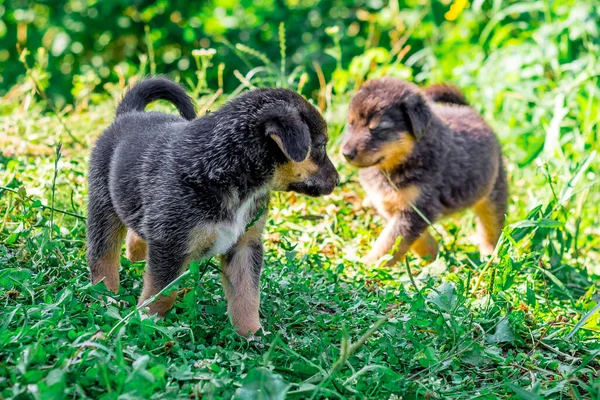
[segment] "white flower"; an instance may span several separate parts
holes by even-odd
[[[210,49],[196,49],[192,51],[192,56],[197,57],[209,56],[210,57],[216,54],[216,50],[212,48],[208,48]]]

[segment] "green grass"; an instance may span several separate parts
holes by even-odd
[[[0,399],[101,398],[284,398],[350,398],[563,399],[600,398],[600,295],[600,208],[598,139],[600,103],[598,49],[582,21],[578,37],[562,45],[565,21],[575,18],[557,6],[543,26],[525,25],[515,15],[527,16],[530,11],[519,8],[490,19],[482,33],[467,13],[463,25],[432,32],[425,54],[429,68],[414,69],[408,60],[393,73],[415,74],[418,81],[451,80],[464,89],[473,104],[495,128],[503,142],[511,192],[507,226],[494,258],[482,260],[468,237],[474,230],[473,215],[468,212],[434,225],[443,248],[439,260],[427,266],[412,258],[395,268],[367,267],[358,262],[384,225],[380,216],[360,205],[363,194],[355,171],[337,156],[347,102],[357,80],[356,71],[339,69],[319,97],[329,124],[331,154],[343,181],[333,194],[320,200],[282,192],[274,196],[265,233],[265,264],[261,284],[261,317],[266,332],[251,341],[235,334],[226,316],[226,304],[216,263],[195,263],[179,283],[179,300],[163,322],[145,318],[134,306],[141,290],[144,263],[132,264],[122,257],[122,287],[113,304],[101,300],[110,295],[102,285],[91,286],[85,260],[86,169],[90,146],[111,120],[122,88],[113,84],[94,96],[89,107],[53,112],[45,97],[35,95],[32,89],[44,63],[32,65],[29,76],[0,106],[0,343]],[[272,62],[269,81],[297,88],[300,73],[283,80],[279,62]],[[198,109],[217,107],[229,97],[208,92],[198,98]],[[389,72],[390,60],[369,67],[367,77]],[[261,80],[253,77],[245,85],[261,85]],[[470,29],[470,36],[460,35],[461,29]],[[506,39],[509,30],[516,39]]]

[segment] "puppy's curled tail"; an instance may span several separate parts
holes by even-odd
[[[463,94],[459,89],[454,86],[447,84],[437,84],[428,87],[424,89],[424,92],[427,97],[434,102],[455,104],[468,106],[469,104]]]
[[[192,100],[181,86],[165,78],[155,77],[140,82],[134,85],[126,94],[118,106],[116,112],[117,116],[134,111],[144,111],[145,107],[150,103],[157,100],[165,100],[174,104],[180,113],[182,117],[188,120],[193,120],[196,116]]]

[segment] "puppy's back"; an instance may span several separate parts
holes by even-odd
[[[466,135],[476,138],[490,138],[492,142],[496,142],[496,138],[491,128],[477,111],[471,107],[463,93],[459,89],[452,85],[448,84],[436,84],[423,89],[424,94],[429,100],[433,102],[432,107],[434,113],[444,121],[452,130],[455,134]]]
[[[458,107],[452,104],[445,104],[434,104],[432,108],[435,114],[450,127],[455,134],[472,136],[473,137],[484,137],[495,138],[493,131],[483,118],[477,111],[470,107]]]

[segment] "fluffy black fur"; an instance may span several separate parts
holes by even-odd
[[[87,255],[93,282],[106,278],[115,291],[118,287],[118,278],[105,271],[114,269],[114,261],[107,263],[107,254],[118,253],[126,229],[148,245],[148,259],[143,300],[166,286],[180,274],[192,258],[226,254],[225,261],[240,260],[234,267],[242,270],[234,277],[245,276],[257,284],[262,262],[262,248],[259,231],[249,238],[244,238],[246,224],[254,218],[261,207],[268,205],[269,190],[291,190],[315,196],[330,193],[338,183],[338,176],[325,151],[325,144],[327,140],[325,123],[318,111],[298,94],[285,89],[261,89],[248,92],[224,105],[221,109],[195,120],[192,101],[178,85],[165,79],[151,79],[140,83],[130,90],[118,107],[116,120],[99,138],[92,153],[89,173],[88,240]],[[154,112],[142,112],[145,104],[158,99],[174,102],[183,117]],[[239,323],[240,330],[257,328]],[[311,166],[309,173],[302,174],[307,165]]]
[[[144,111],[145,107],[150,103],[157,100],[165,100],[171,102],[176,106],[182,117],[188,120],[193,120],[196,116],[192,100],[186,93],[183,88],[171,81],[165,78],[157,77],[149,80],[142,81],[129,90],[120,103],[116,111],[117,116],[130,112],[137,111],[139,112]]]

